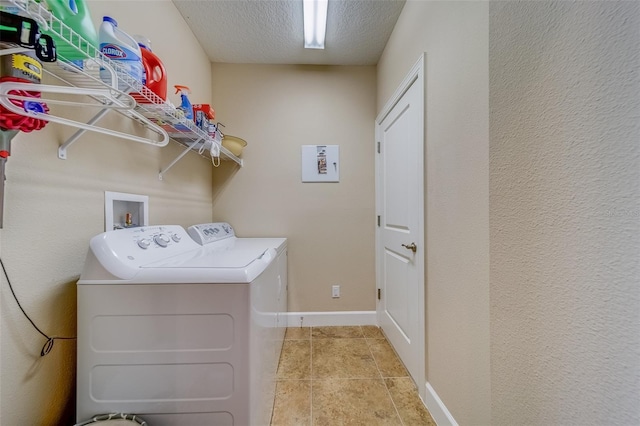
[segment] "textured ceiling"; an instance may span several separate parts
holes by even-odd
[[[303,22],[302,0],[172,0],[190,27],[212,62],[233,63],[308,64],[353,65],[376,65],[406,0],[329,0],[325,50],[303,49]]]

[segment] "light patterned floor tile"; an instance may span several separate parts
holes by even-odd
[[[380,375],[367,344],[364,339],[353,339],[342,338],[338,339],[314,339],[312,342],[312,379],[337,378],[379,378]]]
[[[383,339],[386,337],[385,336],[380,328],[376,326],[368,325],[367,326],[363,326],[361,327],[365,338],[372,339]]]
[[[274,409],[271,424],[273,426],[311,426],[311,380],[286,380],[277,382]]]
[[[385,383],[402,420],[405,425],[413,425],[436,426],[436,424],[426,408],[420,399],[416,388],[411,378],[407,377],[405,378],[389,378],[385,379]]]
[[[366,339],[382,377],[405,377],[409,375],[402,362],[401,362],[393,348],[386,339]]]
[[[312,380],[312,414],[314,426],[358,425],[364,426],[387,425],[402,425],[382,380],[376,379],[355,380],[351,379],[330,379],[326,380]]]
[[[278,379],[272,422],[272,426],[344,426],[349,425],[368,426],[379,425],[436,426],[419,397],[415,385],[395,352],[378,327],[373,326],[351,327],[294,327],[287,330],[277,375]]]
[[[290,327],[286,329],[285,340],[309,340],[311,337],[311,327]]]
[[[312,327],[312,339],[325,338],[364,338],[364,335],[360,326],[325,326],[321,327]]]
[[[311,340],[285,340],[283,346],[277,372],[277,379],[311,379],[310,363],[311,347]]]

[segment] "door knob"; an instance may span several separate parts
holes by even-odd
[[[416,244],[412,242],[412,243],[408,245],[402,244],[401,245],[407,249],[411,250],[414,254],[415,252],[416,254],[417,248]]]

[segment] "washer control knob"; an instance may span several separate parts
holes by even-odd
[[[176,234],[172,234],[172,236],[171,237],[174,242],[178,243],[181,239],[180,235]]]
[[[151,244],[151,240],[147,238],[143,238],[139,240],[138,239],[137,243],[139,247],[143,249],[147,249]]]
[[[155,243],[159,245],[161,247],[167,247],[170,241],[169,237],[168,237],[164,234],[159,234],[153,237]]]

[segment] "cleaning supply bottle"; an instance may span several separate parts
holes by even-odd
[[[180,94],[181,100],[181,104],[178,109],[183,111],[185,117],[189,120],[193,120],[193,114],[192,105],[187,96],[190,92],[190,89],[186,86],[179,85],[175,85],[176,94]]]
[[[161,60],[152,52],[151,47],[150,40],[143,36],[135,35],[132,37],[137,41],[142,53],[143,76],[142,83],[150,90],[164,101],[166,101],[167,91],[167,78],[165,69]],[[134,99],[139,103],[150,103],[147,98],[138,94],[133,94]]]
[[[53,37],[55,42],[58,56],[62,59],[68,62],[76,61],[88,58],[93,58],[94,54],[94,49],[98,50],[98,35],[92,21],[88,7],[84,0],[46,0],[46,5],[53,15],[61,21],[53,20],[49,23],[51,28],[44,31]],[[63,27],[63,24],[67,26],[80,35],[83,40],[80,40],[76,37],[70,37],[69,30]],[[57,34],[63,34],[67,40],[60,38]]]
[[[120,65],[116,71],[120,76],[124,71],[140,84],[142,83],[142,55],[141,50],[138,44],[130,35],[118,28],[117,23],[114,19],[108,16],[104,16],[99,31],[100,51],[104,56]],[[101,67],[100,72],[100,76],[103,81],[109,85],[113,85],[111,73],[105,67]],[[129,86],[123,79],[118,79],[118,89],[125,92],[136,91],[136,88]]]

